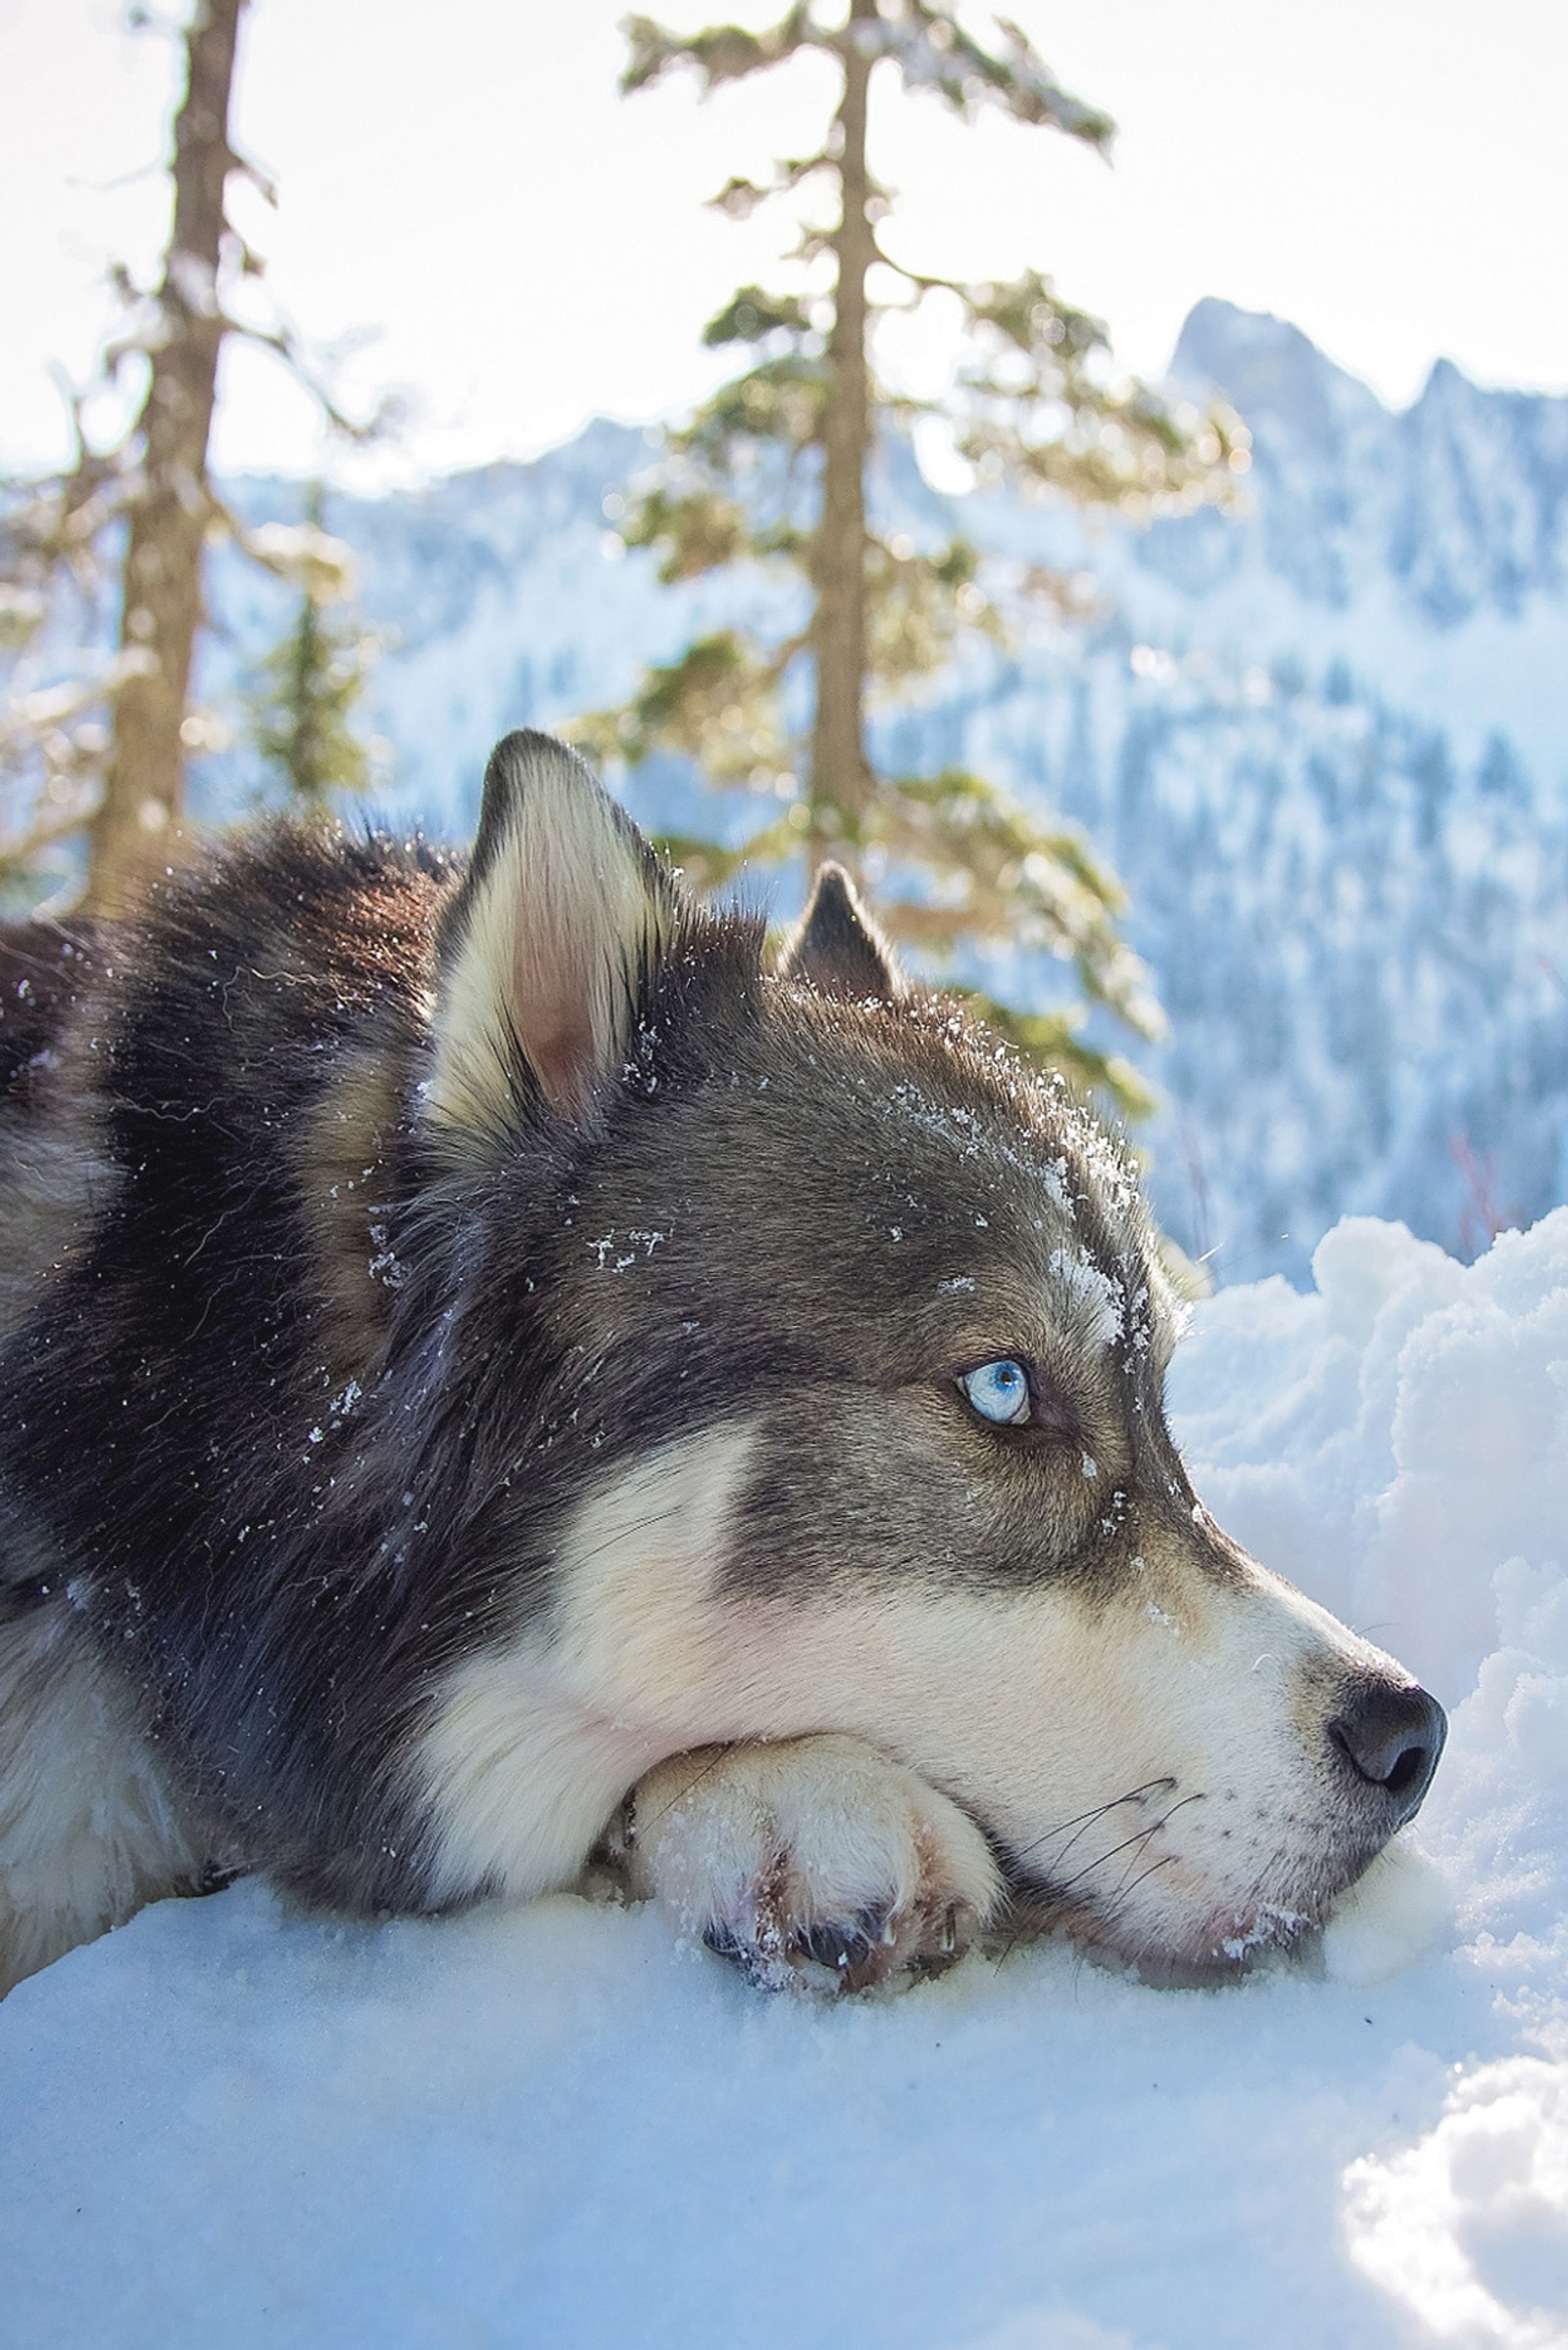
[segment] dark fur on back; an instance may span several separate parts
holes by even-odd
[[[0,926],[0,1111],[25,1106],[35,1087],[46,1082],[46,1071],[91,968],[92,926],[36,921]]]
[[[481,1154],[422,1128],[417,1114],[438,927],[461,868],[419,845],[285,831],[168,889],[141,927],[104,943],[100,978],[79,1002],[55,1087],[92,1100],[111,1175],[93,1219],[0,1363],[10,1422],[0,1439],[0,1501],[14,1530],[3,1567],[12,1604],[83,1608],[97,1637],[141,1685],[162,1746],[217,1855],[269,1871],[303,1893],[370,1909],[420,1907],[427,1857],[393,1787],[394,1764],[438,1675],[519,1608],[554,1514],[569,1495],[576,1446],[551,1424],[564,1409],[571,1349],[546,1298],[569,1238],[573,1147],[519,1076],[512,1130]],[[639,1065],[629,1073],[622,1117],[710,1069],[717,1035],[756,1018],[760,930],[701,917],[641,1006]],[[381,1085],[391,1071],[390,1117],[334,1154],[335,1124],[368,1071]],[[345,1248],[368,1274],[348,1315],[334,1276]]]
[[[406,1547],[390,1497],[332,1381],[343,1357],[311,1182],[311,1119],[322,1116],[345,1054],[370,1048],[410,1068],[435,911],[451,868],[431,853],[324,835],[281,834],[266,850],[230,857],[212,879],[172,884],[141,927],[101,943],[101,973],[78,1006],[57,1085],[92,1101],[109,1176],[97,1211],[0,1367],[11,1409],[0,1471],[11,1509],[29,1527],[25,1573],[37,1604],[74,1604],[144,1689],[159,1737],[214,1848],[308,1883],[319,1874],[323,1820],[352,1824],[338,1892],[371,1904],[395,1895],[387,1864],[397,1829],[376,1807],[386,1723],[365,1704],[367,1670],[399,1628]],[[368,1261],[378,1217],[395,1226],[417,1180],[410,1122],[402,1118],[355,1178]],[[393,1293],[381,1292],[377,1352],[390,1357]]]

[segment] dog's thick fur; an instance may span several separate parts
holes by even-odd
[[[421,1912],[571,1885],[607,1838],[634,1884],[763,1979],[859,1983],[946,1955],[1010,1899],[1104,1947],[1161,1964],[1227,1964],[1314,1923],[1420,1799],[1442,1739],[1441,1714],[1399,1669],[1249,1559],[1204,1517],[1164,1427],[1160,1387],[1178,1320],[1127,1163],[1092,1122],[941,1000],[906,990],[842,876],[829,872],[780,967],[765,968],[760,925],[694,906],[577,759],[542,736],[499,746],[466,869],[418,845],[285,831],[164,888],[138,924],[112,935],[13,934],[0,964],[5,1278],[0,1305],[0,1985],[162,1895],[260,1870],[303,1899],[364,1913]],[[977,1365],[1027,1366],[1028,1419],[999,1426],[969,1400]]]

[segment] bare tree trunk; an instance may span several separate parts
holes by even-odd
[[[195,638],[203,616],[202,557],[208,519],[207,453],[224,321],[218,298],[218,270],[225,220],[225,182],[234,161],[227,136],[238,24],[247,0],[197,0],[186,39],[189,82],[175,124],[173,223],[158,296],[159,325],[150,356],[150,380],[138,426],[142,478],[129,510],[120,647],[139,662],[116,698],[112,748],[102,804],[91,825],[86,904],[95,912],[119,913],[132,901],[150,869],[168,860],[183,800],[185,719]]]
[[[845,47],[845,88],[836,120],[842,217],[831,241],[838,265],[823,429],[822,508],[813,551],[812,575],[816,598],[811,629],[816,684],[810,784],[812,862],[830,853],[854,858],[855,835],[870,795],[872,780],[864,744],[863,704],[866,662],[865,554],[865,474],[870,437],[866,278],[874,257],[866,149],[866,109],[871,61],[856,41],[856,27],[877,19],[877,0],[853,0]]]

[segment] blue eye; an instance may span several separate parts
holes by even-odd
[[[1003,1358],[983,1364],[959,1377],[957,1383],[969,1403],[984,1419],[996,1424],[1018,1424],[1030,1418],[1031,1402],[1029,1379],[1023,1365],[1013,1358]]]

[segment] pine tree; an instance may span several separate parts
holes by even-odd
[[[1145,1097],[1125,1062],[1091,1052],[1076,1034],[1089,1003],[1103,1004],[1141,1036],[1157,1033],[1160,1017],[1140,963],[1118,938],[1119,888],[1081,839],[1038,824],[995,784],[964,770],[900,776],[877,769],[867,742],[867,705],[937,671],[966,635],[1010,641],[1010,616],[964,538],[922,549],[876,526],[866,489],[880,438],[940,413],[979,479],[1143,514],[1220,495],[1245,461],[1245,433],[1222,410],[1201,418],[1112,373],[1103,325],[1064,302],[1037,270],[1010,282],[973,283],[917,272],[889,253],[892,202],[869,171],[866,119],[878,74],[968,121],[986,107],[1106,151],[1112,122],[1063,89],[1014,25],[988,49],[936,0],[853,0],[843,23],[822,23],[815,0],[799,0],[763,33],[723,24],[682,37],[640,16],[628,20],[628,94],[685,70],[706,94],[814,50],[835,61],[841,95],[821,148],[758,181],[735,176],[712,201],[733,218],[824,182],[836,201],[833,226],[802,230],[795,290],[741,289],[705,330],[708,345],[749,352],[749,363],[667,440],[665,459],[622,524],[627,544],[654,550],[664,582],[686,581],[744,563],[784,574],[806,610],[802,626],[773,639],[739,626],[711,630],[645,678],[633,701],[582,729],[592,748],[634,767],[660,749],[689,753],[716,786],[742,786],[783,807],[736,852],[700,838],[668,841],[695,879],[713,887],[745,863],[834,858],[873,879],[887,927],[940,964],[971,941],[1047,950],[1073,962],[1084,1004],[1045,1017],[987,1003],[984,1008],[1027,1051],[1136,1108]],[[906,309],[940,291],[958,303],[965,354],[946,403],[895,396],[876,374],[877,270]],[[1022,585],[1052,595],[1063,585],[1042,569]],[[812,269],[830,265],[830,288],[815,291]],[[789,722],[808,700],[808,729]]]
[[[374,641],[352,612],[353,581],[345,548],[324,534],[324,491],[317,484],[307,504],[305,525],[290,556],[300,582],[293,622],[261,663],[258,685],[248,698],[248,732],[264,762],[282,780],[292,806],[301,812],[323,813],[336,795],[363,792],[369,780],[371,755],[352,723],[365,692]]]
[[[145,369],[136,416],[114,447],[95,449],[83,428],[84,398],[73,396],[74,460],[58,476],[15,490],[0,514],[0,651],[10,639],[12,691],[0,712],[0,885],[21,886],[66,844],[86,836],[85,907],[111,916],[130,906],[147,876],[176,855],[189,753],[205,732],[190,697],[195,649],[204,620],[203,566],[208,543],[223,534],[277,573],[298,578],[289,555],[227,509],[208,475],[208,456],[221,348],[235,334],[271,350],[314,394],[333,427],[359,440],[382,428],[384,412],[362,423],[345,416],[287,323],[258,324],[237,316],[231,300],[236,279],[261,276],[262,265],[227,218],[227,182],[238,172],[273,203],[273,186],[233,149],[229,127],[239,35],[248,0],[194,0],[184,34],[186,84],[173,125],[172,227],[157,287],[143,291],[119,269],[113,279],[128,313],[126,327],[102,355],[101,387],[117,386],[132,364]],[[59,603],[74,592],[96,613],[118,589],[118,645],[109,663],[68,685],[24,690],[29,667],[47,674]]]
[[[220,356],[228,323],[220,297],[220,271],[229,228],[225,207],[226,178],[235,166],[228,125],[242,0],[198,0],[186,36],[187,87],[174,123],[173,220],[161,282],[153,299],[158,329],[143,339],[148,381],[134,435],[139,459],[134,488],[125,501],[126,533],[120,640],[123,675],[114,699],[112,744],[101,799],[90,823],[87,902],[97,911],[118,911],[164,851],[164,837],[182,810],[185,759],[184,728],[196,634],[202,617],[202,555],[210,519],[207,460]]]

